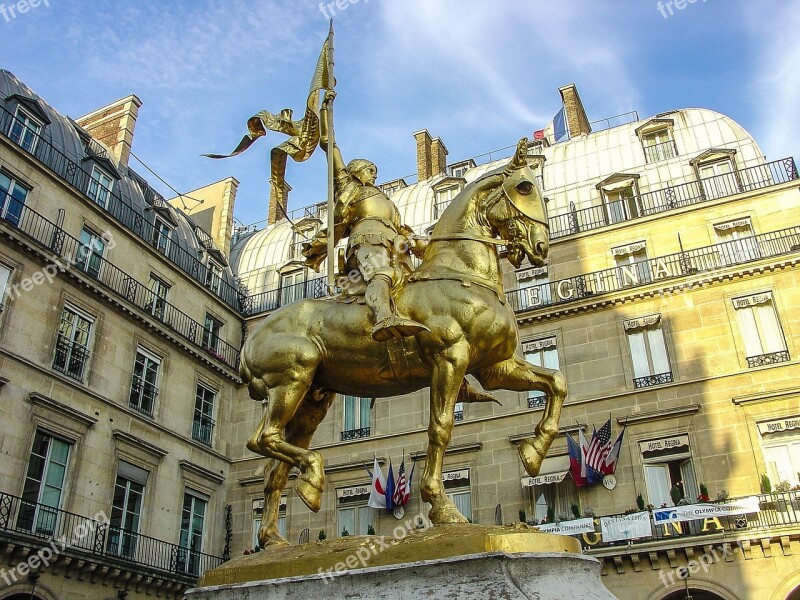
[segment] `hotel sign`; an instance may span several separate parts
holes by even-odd
[[[681,435],[640,442],[640,450],[643,452],[650,452],[667,450],[689,445],[688,435],[685,434]]]
[[[757,424],[759,432],[761,435],[786,431],[796,429],[800,429],[800,416],[793,417],[785,418],[759,423]]]
[[[522,487],[530,487],[555,483],[559,483],[563,481],[569,471],[565,471],[560,473],[555,473],[540,475],[536,477],[525,477],[521,479],[521,483]]]

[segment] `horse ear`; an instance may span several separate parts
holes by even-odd
[[[510,174],[511,172],[527,167],[527,160],[528,138],[523,138],[519,140],[516,151],[514,155],[505,169],[506,174]]]

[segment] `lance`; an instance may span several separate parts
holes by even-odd
[[[327,247],[328,267],[327,271],[328,283],[328,293],[332,295],[335,291],[334,278],[334,264],[335,260],[334,253],[335,228],[334,209],[334,138],[333,105],[331,99],[326,105],[328,128],[328,144],[327,159],[328,173],[327,224],[328,235],[327,240]],[[328,41],[328,80],[329,84],[335,81],[334,76],[334,64],[333,21],[331,18],[330,23]]]

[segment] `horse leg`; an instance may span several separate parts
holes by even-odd
[[[430,410],[428,434],[428,443],[426,463],[420,486],[422,500],[431,503],[429,518],[433,524],[463,523],[468,521],[458,510],[453,502],[446,495],[442,480],[442,473],[444,453],[452,438],[455,405],[466,369],[468,347],[465,342],[453,346],[433,357],[432,379],[430,397]]]
[[[274,459],[267,465],[264,492],[265,496],[262,520],[258,535],[259,545],[263,548],[269,545],[288,545],[288,541],[280,534],[278,527],[280,500],[283,491],[286,485],[291,467],[289,463]],[[309,392],[295,415],[287,425],[285,438],[288,443],[307,449],[311,442],[312,437],[318,426],[326,415],[337,394],[331,392],[320,392],[313,395]],[[303,414],[303,418],[299,418],[299,414]]]
[[[541,420],[536,424],[534,437],[522,439],[518,447],[520,456],[527,473],[534,478],[538,474],[543,460],[550,446],[558,434],[558,425],[563,403],[567,393],[566,381],[560,371],[535,366],[516,356],[476,373],[476,378],[486,390],[503,389],[518,391],[540,390],[546,394],[547,399]]]

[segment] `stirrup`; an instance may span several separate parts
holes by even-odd
[[[399,339],[403,337],[410,337],[424,331],[430,333],[430,329],[424,325],[413,320],[393,316],[382,320],[375,325],[372,330],[372,336],[375,341],[386,341],[394,338]]]

